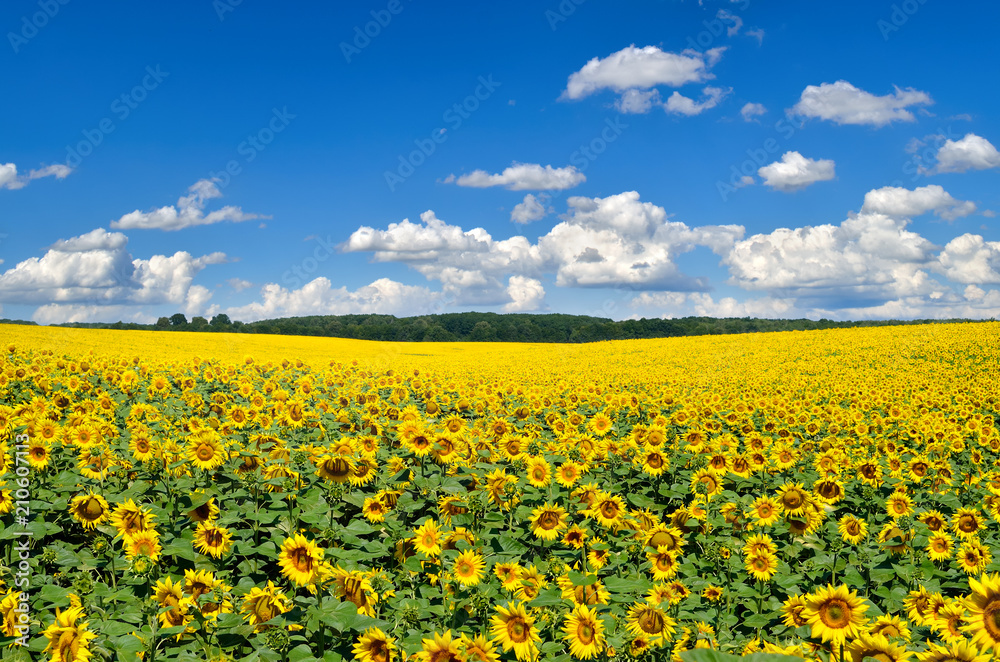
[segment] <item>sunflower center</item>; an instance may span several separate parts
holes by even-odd
[[[646,610],[638,617],[637,622],[640,628],[645,632],[652,635],[660,633],[665,628],[665,622],[663,616],[658,612],[651,610]]]
[[[615,519],[618,515],[618,507],[616,503],[607,499],[601,504],[600,509],[602,515],[607,519]]]
[[[827,602],[820,608],[819,612],[820,618],[827,627],[834,629],[841,629],[845,628],[849,625],[851,612],[850,607],[846,602],[840,599],[832,599]]]
[[[299,548],[294,551],[292,555],[293,562],[297,570],[301,572],[307,573],[312,571],[314,563],[314,559],[305,548]]]
[[[1000,601],[995,596],[992,601],[983,609],[983,623],[985,631],[990,637],[994,643],[1000,642]]]
[[[576,632],[577,638],[582,645],[587,646],[591,645],[595,639],[595,631],[591,623],[580,623],[577,628]]]
[[[968,533],[975,532],[978,528],[978,524],[975,518],[969,515],[964,515],[959,518],[958,525],[959,530]]]
[[[541,516],[539,520],[539,527],[545,530],[551,530],[557,527],[559,523],[559,519],[555,512],[545,511]]]
[[[647,458],[647,464],[652,468],[657,469],[663,466],[663,460],[661,456],[657,453],[651,453]]]
[[[273,603],[268,597],[262,597],[256,601],[253,611],[259,622],[264,622],[270,620],[275,615],[275,611]]]
[[[522,643],[528,640],[529,629],[524,621],[518,617],[508,622],[507,626],[507,630],[509,638],[516,643]]]
[[[98,499],[91,497],[83,504],[82,513],[85,519],[94,520],[99,519],[104,513],[104,508]]]
[[[209,461],[215,456],[215,449],[210,445],[206,443],[200,443],[196,450],[196,455],[199,460],[204,461]]]
[[[855,536],[859,535],[861,531],[860,523],[856,520],[849,520],[846,525],[845,528],[851,536]]]
[[[218,529],[214,529],[209,531],[205,533],[205,540],[206,544],[210,547],[214,547],[221,546],[223,539],[222,533]]]
[[[802,504],[803,500],[801,494],[796,491],[792,491],[785,494],[782,499],[784,506],[791,510],[799,508]]]

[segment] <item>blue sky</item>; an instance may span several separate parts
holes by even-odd
[[[39,321],[148,321],[177,312],[246,320],[307,314],[380,313],[407,315],[471,310],[591,314],[615,318],[693,315],[834,318],[995,317],[1000,307],[1000,186],[1000,95],[993,80],[1000,62],[990,31],[1000,16],[996,3],[892,2],[776,3],[729,1],[424,3],[407,0],[279,6],[248,0],[189,0],[94,7],[70,0],[10,1],[0,6],[0,74],[7,97],[0,114],[0,316]]]

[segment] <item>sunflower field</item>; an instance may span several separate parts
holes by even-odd
[[[782,659],[988,662],[1000,653],[1000,323],[974,323],[612,342],[585,345],[385,344],[348,340],[0,326],[0,650],[4,659],[74,662],[124,660],[439,662],[666,660]]]

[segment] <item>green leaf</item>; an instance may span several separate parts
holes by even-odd
[[[288,662],[310,662],[317,659],[317,658],[313,656],[311,648],[306,644],[300,644],[287,652],[287,658]]]

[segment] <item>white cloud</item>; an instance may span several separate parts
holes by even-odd
[[[307,283],[298,289],[290,290],[272,282],[262,287],[260,300],[246,305],[224,310],[232,319],[246,321],[304,315],[332,315],[374,313],[407,316],[437,312],[444,298],[440,292],[434,292],[424,287],[409,286],[383,277],[352,292],[344,287],[334,288],[328,278],[320,277]]]
[[[746,35],[757,39],[758,45],[762,44],[765,33],[764,29],[756,28],[748,29],[745,33]]]
[[[889,186],[870,191],[865,196],[862,213],[870,212],[899,217],[915,217],[932,211],[938,216],[946,220],[954,220],[976,212],[976,205],[969,201],[961,201],[954,198],[939,185],[930,185],[910,190],[900,187]]]
[[[507,293],[510,298],[510,302],[504,305],[503,310],[509,313],[515,312],[536,311],[543,307],[545,291],[540,281],[522,276],[511,276],[508,282]]]
[[[343,246],[343,250],[373,252],[374,261],[406,263],[429,279],[441,282],[443,291],[460,303],[502,304],[512,302],[505,283],[514,275],[538,280],[543,274],[554,274],[558,287],[602,287],[627,286],[642,289],[704,290],[706,281],[683,274],[674,262],[677,256],[703,245],[723,256],[743,234],[742,226],[706,226],[692,229],[683,223],[669,221],[665,209],[639,199],[639,194],[633,191],[603,198],[569,197],[569,210],[562,221],[534,244],[521,235],[497,242],[481,227],[467,231],[439,220],[430,210],[421,215],[421,225],[405,221],[388,225],[386,230],[360,227]]]
[[[701,101],[696,101],[682,95],[675,90],[664,105],[665,111],[688,116],[698,115],[705,110],[713,108],[732,91],[719,88],[708,86],[703,89],[703,97]]]
[[[838,124],[867,125],[882,127],[894,121],[915,121],[915,116],[905,108],[910,106],[932,104],[933,100],[927,93],[910,88],[902,89],[896,87],[894,93],[883,96],[877,96],[856,87],[843,79],[834,83],[824,83],[819,86],[807,86],[801,95],[800,100],[790,111],[805,117],[828,120]]]
[[[243,291],[253,286],[253,283],[250,281],[234,277],[229,279],[226,281],[232,289],[233,289],[237,292]]]
[[[518,203],[513,209],[511,213],[511,220],[516,223],[524,224],[543,219],[548,212],[542,200],[530,193],[525,196],[522,202]]]
[[[117,229],[159,229],[167,231],[173,231],[195,226],[212,224],[226,221],[240,222],[271,217],[254,214],[246,214],[237,206],[227,206],[207,214],[204,213],[206,200],[222,197],[214,179],[201,179],[188,189],[189,195],[180,197],[176,206],[165,206],[149,212],[134,211],[123,216],[119,220],[111,222],[111,227]]]
[[[678,54],[664,51],[654,46],[638,47],[631,45],[602,59],[594,57],[581,69],[570,76],[562,98],[569,99],[580,99],[604,89],[610,89],[620,93],[632,88],[646,89],[661,85],[680,87],[686,84],[703,82],[713,77],[709,70],[720,59],[725,48],[715,48],[703,53],[690,49]]]
[[[1000,152],[986,139],[974,134],[970,133],[958,141],[948,140],[940,147],[936,155],[937,165],[933,168],[932,172],[945,173],[949,172],[960,173],[972,169],[979,170],[1000,167]]]
[[[0,164],[0,189],[6,188],[12,190],[23,188],[32,180],[48,177],[54,177],[57,179],[65,179],[68,175],[72,173],[73,169],[63,164],[56,164],[48,166],[44,166],[38,169],[31,170],[27,176],[18,176],[16,164],[12,163]]]
[[[765,185],[783,192],[790,192],[802,189],[816,182],[831,180],[835,177],[835,164],[833,160],[825,159],[816,160],[804,157],[794,150],[783,154],[781,161],[774,162],[758,169],[758,175],[762,177]]]
[[[767,110],[763,104],[758,103],[748,102],[741,109],[740,113],[744,120],[748,122],[753,121],[755,117],[766,114]]]
[[[476,170],[471,173],[456,178],[452,176],[445,180],[448,184],[452,182],[464,187],[484,188],[498,186],[503,186],[510,190],[562,190],[574,187],[585,181],[587,177],[574,166],[555,168],[549,165],[515,163],[498,174],[490,174],[483,170]]]
[[[1000,284],[1000,242],[986,242],[982,236],[970,234],[964,234],[949,241],[939,256],[937,270],[952,281],[965,284]]]
[[[755,298],[740,301],[733,297],[723,297],[717,301],[711,294],[700,292],[644,292],[632,298],[629,303],[630,308],[643,310],[647,314],[663,318],[677,318],[689,316],[703,316],[725,318],[730,317],[785,318],[795,315],[795,300],[769,297]]]
[[[207,266],[226,262],[225,254],[218,252],[196,258],[182,250],[171,256],[155,255],[147,259],[135,259],[128,253],[126,235],[98,228],[86,234],[55,242],[42,256],[29,258],[0,274],[0,299],[10,303],[35,304],[72,304],[78,307],[70,309],[52,308],[46,315],[69,311],[76,315],[95,306],[112,310],[114,306],[131,305],[183,304],[189,301],[193,278]]]
[[[763,290],[778,298],[799,297],[807,300],[816,299],[849,301],[860,300],[880,303],[895,297],[925,294],[937,284],[930,279],[925,269],[933,264],[935,247],[925,238],[906,229],[907,220],[874,213],[855,214],[839,225],[823,225],[793,229],[779,228],[770,233],[755,235],[737,243],[723,261],[729,266],[730,282],[747,290]]]
[[[620,113],[627,114],[644,114],[649,112],[654,105],[658,106],[662,104],[659,91],[655,89],[644,90],[632,88],[622,93],[615,103],[615,107]]]
[[[81,322],[106,322],[121,321],[129,323],[150,324],[156,322],[156,317],[137,309],[133,306],[108,305],[66,304],[54,303],[43,305],[36,309],[32,315],[32,320],[39,324],[48,325],[55,324]]]

